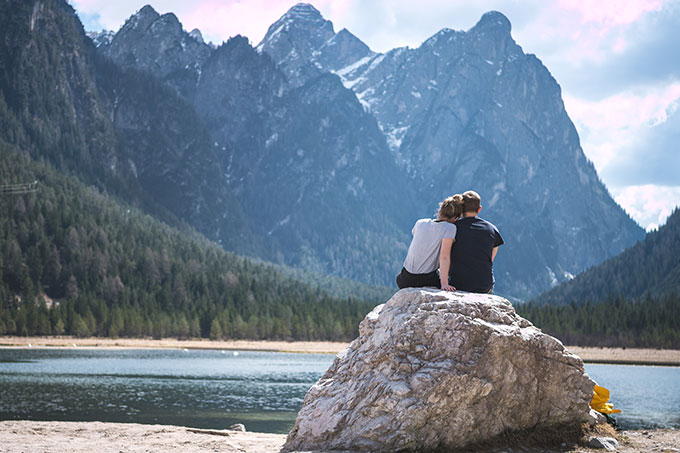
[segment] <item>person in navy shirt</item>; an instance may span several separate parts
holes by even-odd
[[[461,218],[455,222],[457,229],[456,239],[451,248],[451,265],[449,269],[449,283],[458,290],[479,293],[490,293],[494,287],[493,263],[498,251],[498,247],[504,243],[503,239],[498,230],[492,223],[478,217],[481,207],[481,197],[474,191],[463,192],[463,213]]]

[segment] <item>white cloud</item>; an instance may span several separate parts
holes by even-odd
[[[565,93],[563,97],[567,112],[578,130],[584,152],[592,160],[599,172],[606,173],[607,167],[620,157],[622,153],[639,152],[641,143],[648,134],[654,132],[654,128],[666,122],[670,116],[677,111],[680,104],[680,80],[663,86],[649,86],[639,87],[596,101],[590,101],[572,97]]]
[[[616,201],[642,226],[648,230],[662,225],[674,207],[680,205],[680,185],[674,186],[657,184],[660,177],[657,167],[659,158],[650,158],[650,140],[678,109],[680,105],[680,82],[673,82],[663,86],[650,86],[640,87],[597,101],[588,101],[564,95],[566,109],[578,130],[584,152],[593,162],[604,183],[608,186]],[[632,184],[633,176],[637,179],[647,180],[647,184]],[[628,174],[621,174],[622,162],[626,164]],[[654,150],[663,157],[663,153],[674,152],[671,150]],[[667,165],[674,165],[670,158]]]
[[[665,224],[667,217],[672,213],[673,209],[680,206],[680,185],[676,186],[642,185],[638,186],[628,186],[623,188],[619,191],[613,193],[616,201],[644,228],[650,231],[659,227]]]

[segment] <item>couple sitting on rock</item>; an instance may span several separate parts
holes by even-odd
[[[412,230],[413,237],[402,269],[396,279],[399,288],[416,287],[435,287],[450,291],[460,290],[479,293],[491,293],[494,283],[492,265],[499,246],[503,244],[503,240],[497,229],[492,223],[477,217],[481,209],[481,198],[475,191],[467,191],[461,195],[457,194],[447,198],[440,204],[437,219],[421,219],[417,221]]]

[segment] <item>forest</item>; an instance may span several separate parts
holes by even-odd
[[[559,339],[566,345],[613,347],[640,347],[680,349],[680,297],[677,292],[656,298],[648,296],[640,300],[634,300],[618,297],[595,303],[590,302],[561,305],[539,304],[534,302],[516,305],[517,312],[547,333]]]
[[[99,191],[57,171],[44,161],[37,161],[0,140],[0,179],[4,185],[38,181],[36,193],[0,195],[0,334],[129,337],[193,337],[304,340],[349,340],[356,336],[359,322],[380,300],[368,301],[354,297],[335,297],[319,287],[287,276],[278,267],[236,256],[211,243],[187,226],[181,229],[171,227]]]

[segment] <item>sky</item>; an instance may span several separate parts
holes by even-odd
[[[567,112],[577,128],[584,153],[592,162],[613,197],[642,227],[651,230],[661,226],[674,208],[680,205],[680,41],[680,0],[411,0],[309,0],[325,18],[333,22],[336,31],[346,28],[379,53],[401,46],[416,47],[442,28],[469,30],[486,11],[495,10],[504,13],[512,24],[512,36],[525,52],[536,54],[560,85]],[[160,13],[174,12],[187,31],[200,28],[205,40],[219,44],[238,34],[248,37],[253,45],[257,45],[271,24],[295,4],[295,0],[70,0],[87,30],[118,30],[124,21],[147,3]]]

